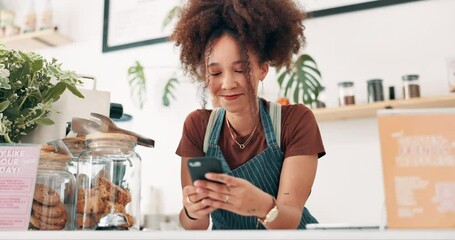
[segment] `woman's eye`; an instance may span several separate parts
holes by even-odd
[[[209,74],[212,76],[217,76],[221,74],[220,72],[214,72]]]

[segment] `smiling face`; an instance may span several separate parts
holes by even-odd
[[[214,41],[212,50],[208,57],[207,70],[208,88],[215,102],[226,109],[226,111],[236,113],[251,111],[255,108],[257,101],[251,101],[252,96],[257,97],[257,92],[258,84],[260,80],[264,79],[268,71],[268,65],[265,63],[260,64],[256,55],[250,49],[248,52],[248,60],[242,59],[241,49],[238,43],[231,35],[224,34]]]

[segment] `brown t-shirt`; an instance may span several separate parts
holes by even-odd
[[[309,155],[318,154],[318,158],[324,156],[325,152],[320,133],[314,114],[305,106],[300,103],[295,105],[283,105],[281,109],[281,149],[286,157],[301,155]],[[218,144],[223,154],[231,169],[238,167],[263,151],[267,146],[264,130],[261,123],[254,134],[251,141],[243,150],[235,143],[230,134],[225,121],[223,121],[223,125],[221,131]],[[212,110],[199,109],[192,112],[185,119],[182,136],[176,154],[182,157],[197,157],[204,156],[203,147],[203,143],[207,125]],[[247,135],[236,139],[241,143],[245,142],[249,136]],[[270,104],[262,99],[268,109]]]

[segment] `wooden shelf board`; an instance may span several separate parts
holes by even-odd
[[[378,102],[366,104],[353,105],[344,107],[332,108],[314,109],[313,112],[316,118],[319,122],[326,121],[331,121],[351,119],[360,118],[372,117],[376,116],[377,110],[384,109],[396,109],[401,108],[405,109],[414,108],[440,108],[455,107],[455,93],[450,95],[441,96],[433,97],[426,97],[416,98],[404,100],[394,100]]]
[[[71,43],[72,41],[68,38],[59,33],[56,29],[45,29],[47,30],[35,31],[37,32],[26,33],[10,37],[2,38],[0,40],[1,43],[5,44],[6,47],[15,49],[24,50],[31,50],[46,47],[53,47]]]

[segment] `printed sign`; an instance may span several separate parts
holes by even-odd
[[[18,145],[0,145],[0,230],[27,230],[30,218],[31,207],[34,191],[40,152],[40,145],[16,144]]]
[[[383,168],[387,215],[387,228],[455,228],[455,109],[426,109],[424,110],[390,110],[380,111],[378,118]]]

